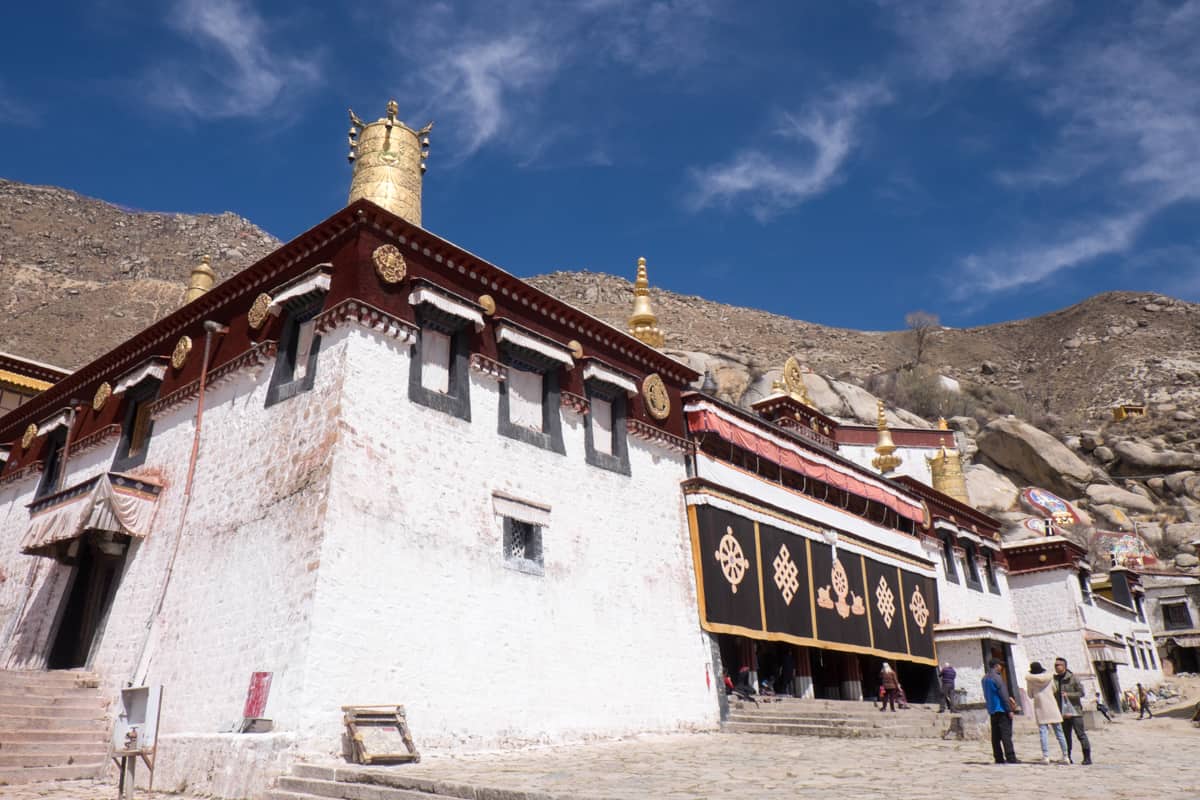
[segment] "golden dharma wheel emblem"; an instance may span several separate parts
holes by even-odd
[[[570,340],[568,343],[568,348],[574,358],[577,359],[582,358],[584,353],[582,344],[576,340]]]
[[[644,380],[642,385],[643,401],[648,412],[654,419],[663,420],[669,416],[671,409],[670,399],[665,385],[661,377],[657,373],[647,376]]]
[[[261,329],[264,324],[268,315],[272,300],[271,296],[265,293],[260,293],[256,298],[247,313],[247,319],[250,326],[253,330]]]
[[[38,429],[36,424],[30,423],[25,430],[21,440],[22,449],[28,450],[37,436]]]
[[[478,302],[486,316],[492,316],[496,310],[496,303],[494,298],[488,294],[479,295]]]
[[[750,563],[745,557],[740,544],[734,536],[731,527],[727,527],[727,531],[720,541],[714,555],[721,567],[722,573],[729,584],[732,593],[736,594],[739,585],[745,577]]]
[[[172,353],[170,362],[172,367],[177,370],[182,368],[186,362],[192,348],[192,341],[189,336],[184,335],[179,339]]]
[[[783,380],[788,393],[800,395],[805,393],[806,389],[803,378],[803,373],[800,365],[797,359],[793,355],[785,361],[783,369]]]
[[[97,413],[101,411],[111,396],[112,392],[112,386],[107,382],[102,382],[98,387],[93,398],[92,405],[93,411]]]
[[[384,283],[391,284],[397,283],[404,279],[407,270],[406,261],[397,247],[391,244],[385,244],[375,249],[372,254],[372,260],[375,266],[377,274]]]

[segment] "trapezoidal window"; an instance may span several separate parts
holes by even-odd
[[[1183,629],[1190,628],[1192,624],[1188,607],[1185,600],[1184,602],[1169,603],[1164,603],[1160,606],[1163,619],[1163,627],[1166,629]]]
[[[124,391],[123,396],[125,407],[121,435],[112,466],[113,471],[123,471],[142,465],[146,459],[154,425],[151,415],[151,408],[161,384],[159,380],[148,378]]]
[[[562,368],[573,364],[569,351],[553,342],[506,323],[498,328],[498,343],[503,363],[507,366],[507,379],[500,384],[498,433],[561,454],[565,454],[561,425],[559,376]]]
[[[630,470],[626,427],[627,399],[624,391],[609,384],[593,380],[585,383],[586,391],[589,402],[589,412],[585,418],[585,457],[588,464],[629,476]]]
[[[324,292],[314,295],[307,295],[288,303],[284,309],[284,319],[275,366],[272,376],[265,405],[270,406],[312,389],[315,381],[321,338],[315,331],[315,318],[321,310],[324,300]]]
[[[471,420],[469,363],[473,321],[479,313],[464,301],[444,297],[428,288],[423,288],[413,293],[419,330],[411,351],[409,382],[409,399],[419,404],[467,421]]]

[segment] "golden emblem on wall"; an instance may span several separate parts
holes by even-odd
[[[831,584],[819,588],[817,604],[823,608],[836,610],[839,616],[846,620],[852,614],[861,616],[866,613],[862,597],[852,592],[849,587],[848,575],[839,558],[834,556],[831,574]],[[831,597],[837,596],[836,603]],[[847,603],[848,598],[851,602]]]
[[[30,423],[25,430],[22,437],[21,442],[22,449],[28,450],[33,443],[37,436],[38,429],[36,424]]]
[[[738,590],[738,586],[744,578],[749,565],[739,542],[733,535],[732,528],[728,526],[726,533],[722,538],[714,555],[721,566],[722,573],[731,586],[732,592],[736,594]]]
[[[921,633],[923,634],[930,617],[930,612],[919,586],[914,588],[909,607]]]
[[[584,353],[582,344],[578,341],[573,339],[568,342],[568,348],[574,358],[577,359],[582,358]]]
[[[492,316],[496,310],[496,303],[493,297],[488,294],[479,295],[478,302],[485,315]]]
[[[265,293],[260,293],[256,298],[247,313],[247,319],[250,327],[254,330],[260,329],[264,324],[268,315],[272,300],[271,296]]]
[[[885,576],[881,576],[880,580],[875,592],[876,601],[878,610],[885,623],[885,625],[889,630],[894,618],[896,608],[894,594],[888,584]]]
[[[798,574],[799,570],[791,556],[786,544],[782,544],[779,552],[773,561],[774,571],[774,580],[784,599],[789,606],[799,587]]]
[[[189,336],[184,335],[180,337],[172,353],[170,361],[172,367],[177,370],[182,368],[186,362],[192,348],[192,341]]]
[[[112,394],[112,386],[107,382],[102,382],[97,388],[92,401],[92,407],[94,412],[100,412]]]
[[[664,420],[669,416],[671,408],[670,399],[665,384],[660,376],[656,373],[648,376],[643,380],[642,390],[644,403],[649,415],[658,420]]]
[[[404,257],[396,246],[391,244],[385,244],[375,249],[372,254],[372,260],[375,266],[377,274],[384,283],[392,284],[400,282],[406,276],[407,266]]]

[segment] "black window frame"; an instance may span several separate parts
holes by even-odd
[[[445,312],[431,304],[423,303],[415,307],[418,324],[417,339],[410,348],[409,398],[414,402],[468,422],[471,421],[469,360],[471,344],[470,321]],[[428,388],[422,384],[424,335],[428,329],[450,337],[447,392],[443,393]]]
[[[944,530],[939,532],[939,536],[942,546],[942,554],[947,581],[957,584],[960,583],[958,573],[954,548],[954,538],[952,534]]]
[[[1164,603],[1160,603],[1160,611],[1163,621],[1163,630],[1174,630],[1187,629],[1192,627],[1191,612],[1185,599],[1178,602]],[[1168,616],[1168,611],[1182,610],[1182,622],[1174,622]]]
[[[112,471],[121,472],[140,466],[145,462],[153,435],[154,421],[152,417],[148,418],[144,444],[140,452],[130,455],[129,451],[133,443],[132,439],[137,413],[144,406],[148,409],[157,397],[162,381],[154,378],[147,378],[124,392],[125,409],[121,434],[111,467]]]
[[[542,376],[542,407],[543,423],[541,432],[512,422],[510,418],[510,398],[507,380],[500,382],[498,432],[505,437],[512,438],[561,455],[565,455],[565,447],[562,434],[560,372],[563,364],[545,355],[509,342],[501,342],[502,362],[510,371],[514,369],[537,373]]]
[[[301,327],[319,314],[324,306],[325,291],[314,291],[285,302],[283,311],[285,315],[274,367],[264,407],[269,407],[309,391],[314,387],[322,336],[314,330],[304,378],[294,380],[299,333]]]
[[[533,575],[544,575],[545,555],[544,526],[530,521],[508,516],[503,516],[503,532],[501,556],[505,567],[520,572]],[[512,539],[517,535],[519,530],[525,541],[523,546],[524,558],[515,558],[509,555]],[[531,547],[536,551],[536,558],[529,557]]]
[[[1089,605],[1094,605],[1094,599],[1088,575],[1086,572],[1081,571],[1077,574],[1083,602]]]
[[[964,576],[966,584],[969,588],[983,592],[983,586],[979,570],[979,566],[977,560],[977,550],[974,542],[968,541],[964,545],[964,551],[966,566],[966,575]]]
[[[43,467],[41,476],[33,498],[35,501],[57,491],[63,465],[63,455],[70,426],[59,426],[49,433],[43,446],[46,454],[43,460]]]
[[[628,476],[631,474],[628,449],[628,439],[626,425],[628,410],[628,399],[625,391],[613,385],[597,380],[585,381],[585,393],[590,404],[596,399],[608,402],[612,408],[611,453],[604,453],[595,448],[595,432],[592,413],[585,415],[585,460],[587,464]]]
[[[986,577],[988,591],[997,595],[1001,595],[1001,591],[996,570],[994,555],[990,549],[984,548],[984,573]]]

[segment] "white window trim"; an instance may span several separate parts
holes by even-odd
[[[518,330],[502,323],[498,323],[496,327],[496,338],[498,343],[508,342],[516,346],[531,350],[558,362],[569,368],[574,368],[574,361],[569,350],[540,337],[536,337]]]
[[[410,304],[414,306],[427,303],[446,313],[467,321],[474,325],[476,331],[481,331],[485,324],[482,315],[478,310],[427,287],[422,286],[414,290],[409,297]]]
[[[501,492],[493,492],[492,499],[494,514],[500,517],[507,517],[545,528],[550,526],[551,506],[517,498]]]
[[[584,381],[594,380],[614,386],[624,391],[631,396],[637,396],[638,388],[633,378],[625,374],[608,368],[602,364],[592,361],[584,365],[583,376]]]
[[[63,409],[59,413],[40,424],[37,430],[37,434],[39,437],[48,435],[60,427],[68,427],[70,423],[71,409]]]
[[[166,365],[158,356],[148,360],[123,375],[117,382],[112,391],[112,395],[119,395],[148,379],[163,380],[166,370]]]
[[[330,286],[330,277],[329,270],[332,264],[322,264],[309,272],[277,290],[268,309],[272,315],[278,316],[287,302],[292,299],[316,292],[328,293]]]

